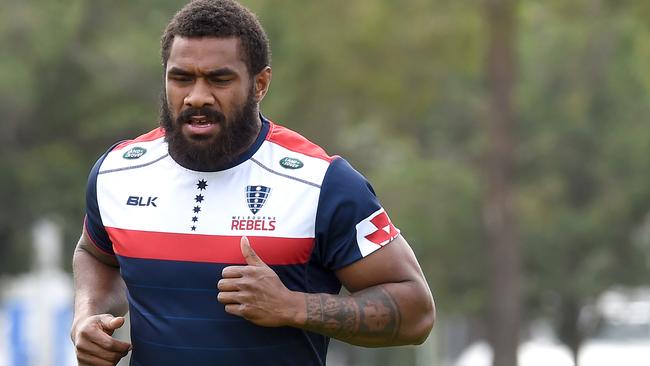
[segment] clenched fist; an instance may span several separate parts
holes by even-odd
[[[132,348],[131,344],[120,341],[112,337],[113,332],[124,324],[125,319],[122,317],[114,317],[109,314],[102,314],[88,317],[80,321],[74,325],[71,337],[76,349],[77,360],[80,366],[115,366]]]

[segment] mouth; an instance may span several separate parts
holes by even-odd
[[[219,134],[222,128],[221,123],[205,115],[198,115],[196,116],[192,116],[186,120],[182,127],[182,130],[187,137],[193,139],[204,140],[215,136]]]
[[[209,119],[205,116],[192,116],[186,123],[196,128],[206,128],[211,126],[212,125],[216,124],[216,121],[211,120]]]

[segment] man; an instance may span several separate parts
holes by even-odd
[[[95,164],[88,181],[85,225],[73,259],[75,279],[75,314],[71,333],[80,365],[114,365],[132,349],[131,365],[324,365],[329,337],[368,347],[423,343],[430,332],[435,314],[433,299],[414,254],[379,203],[369,183],[342,158],[329,155],[305,138],[262,117],[258,106],[268,90],[271,78],[267,37],[254,14],[232,0],[202,0],[189,3],[175,15],[163,34],[161,51],[165,78],[160,129],[111,147]],[[127,306],[130,311],[132,345],[110,337],[114,330],[122,326]],[[351,294],[338,294],[342,284]]]

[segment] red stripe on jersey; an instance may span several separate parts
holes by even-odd
[[[152,141],[165,136],[164,128],[160,127],[155,129],[132,140],[128,140],[121,143],[116,146],[113,151],[122,149],[125,147],[135,143]]]
[[[105,227],[112,241],[115,253],[121,256],[135,258],[182,261],[213,263],[246,264],[240,248],[240,236],[227,236],[169,233],[131,230]],[[309,260],[314,243],[314,238],[291,238],[261,237],[247,236],[252,248],[264,262],[270,265],[280,265],[303,264]]]
[[[116,255],[115,254],[108,251],[100,246],[91,235],[88,224],[87,216],[85,216],[83,221],[84,229],[86,232],[87,236],[90,240],[94,247],[95,247],[102,252],[106,254],[114,257]]]
[[[289,150],[303,154],[308,156],[322,159],[326,161],[331,162],[334,158],[330,156],[319,146],[313,143],[301,135],[288,129],[270,122],[270,129],[266,139],[271,142],[281,146]]]

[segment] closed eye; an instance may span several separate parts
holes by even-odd
[[[192,73],[176,67],[172,67],[168,72],[167,75],[168,79],[181,82],[187,82],[192,81],[195,77],[196,76]]]
[[[193,80],[193,77],[188,76],[184,75],[170,75],[167,77],[171,80],[182,82],[188,82]]]
[[[237,77],[237,73],[233,70],[229,68],[220,68],[222,69],[217,69],[206,73],[206,77],[213,83],[221,85],[227,84],[233,81]]]
[[[232,79],[234,78],[232,78],[214,77],[210,78],[210,82],[221,85],[227,84],[234,80]]]

